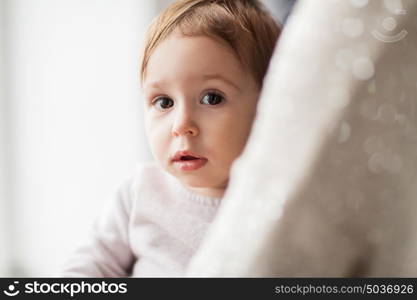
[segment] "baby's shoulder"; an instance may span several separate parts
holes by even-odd
[[[120,188],[121,194],[124,195],[122,198],[127,210],[142,214],[143,213],[151,208],[161,204],[165,205],[167,201],[171,201],[176,194],[175,186],[172,181],[169,174],[165,171],[154,161],[148,161],[146,162],[138,162],[133,168],[130,174],[123,182]]]
[[[160,179],[165,177],[165,171],[163,171],[159,165],[154,161],[143,161],[137,163],[136,166],[133,171],[132,177],[138,181],[149,181],[160,180]]]
[[[133,192],[143,192],[149,190],[149,188],[153,189],[156,187],[161,187],[166,184],[170,181],[165,171],[154,161],[146,161],[142,162],[138,162],[133,170],[130,175],[125,182],[125,187],[127,187]]]

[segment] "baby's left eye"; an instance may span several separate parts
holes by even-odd
[[[200,101],[200,103],[204,104],[213,105],[217,105],[224,101],[224,97],[216,93],[210,92],[212,93],[208,93],[205,95],[203,97]]]

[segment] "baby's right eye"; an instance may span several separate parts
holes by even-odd
[[[158,97],[153,103],[154,106],[159,110],[165,110],[173,106],[174,103],[173,100],[167,97]]]

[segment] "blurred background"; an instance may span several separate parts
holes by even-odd
[[[116,188],[132,171],[138,162],[152,159],[143,132],[141,99],[138,78],[139,50],[147,27],[154,16],[169,4],[171,0],[144,1],[132,0],[0,0],[0,277],[45,277],[56,276],[62,263],[74,248],[86,235],[88,229],[104,203],[112,195]],[[284,20],[291,0],[275,1],[264,1],[280,8],[276,16]]]
[[[62,262],[77,243],[81,240],[105,201],[132,170],[138,161],[151,159],[144,137],[141,114],[141,101],[138,80],[139,49],[146,27],[165,1],[109,0],[0,0],[1,24],[0,72],[1,79],[0,128],[0,276],[55,276]]]

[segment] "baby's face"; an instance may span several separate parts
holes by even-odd
[[[204,36],[186,37],[174,32],[156,48],[150,57],[143,86],[145,97],[145,127],[151,150],[158,163],[168,172],[176,177],[188,188],[200,194],[215,197],[222,196],[227,186],[231,164],[241,153],[248,137],[255,113],[259,90],[252,76],[242,65],[229,47],[221,42]]]

